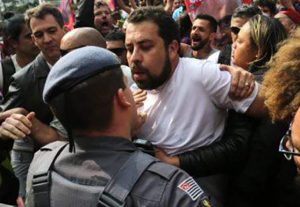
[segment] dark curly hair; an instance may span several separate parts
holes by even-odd
[[[147,6],[149,7],[142,7],[138,9],[133,11],[129,16],[127,20],[129,24],[130,23],[137,24],[143,22],[148,21],[152,22],[158,26],[158,29],[159,35],[164,41],[165,46],[167,46],[174,40],[176,40],[179,44],[180,40],[180,36],[179,29],[177,24],[172,18],[170,14],[163,10],[163,8],[161,7]]]

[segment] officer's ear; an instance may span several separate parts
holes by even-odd
[[[119,88],[117,92],[116,97],[118,104],[122,107],[126,108],[131,107],[131,103],[130,103],[128,95],[127,95],[125,90],[127,89],[125,89]]]

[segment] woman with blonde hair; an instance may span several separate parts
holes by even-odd
[[[241,206],[246,207],[254,206],[291,207],[295,206],[296,191],[293,186],[293,181],[296,171],[294,164],[286,160],[278,152],[278,147],[281,139],[288,128],[288,122],[278,122],[272,123],[270,116],[255,120],[255,127],[248,145],[249,153],[247,159],[245,160],[243,169],[233,177],[231,184],[229,200],[227,206],[233,207],[237,207]],[[242,27],[237,39],[233,46],[232,63],[251,72],[256,76],[256,80],[261,82],[265,74],[269,69],[268,63],[276,53],[278,46],[288,37],[283,26],[278,20],[260,15],[257,15],[253,17]],[[257,203],[258,199],[261,202]]]
[[[260,82],[264,73],[265,73],[267,69],[266,64],[277,51],[277,45],[281,42],[287,38],[287,34],[282,24],[276,19],[271,18],[261,15],[254,15],[248,22],[244,24],[239,33],[237,39],[234,43],[233,46],[232,63],[237,66],[241,67],[251,72],[256,75],[256,79]]]

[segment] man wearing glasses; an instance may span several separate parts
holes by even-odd
[[[243,6],[236,8],[232,16],[231,23],[231,30],[232,42],[234,42],[237,38],[238,32],[239,34],[240,29],[249,19],[257,14],[259,14],[261,13],[259,9],[257,7],[250,5],[243,5]]]
[[[124,65],[128,65],[126,54],[127,51],[125,47],[125,33],[121,31],[117,30],[113,30],[107,34],[105,38],[106,40],[106,48],[117,55],[121,61],[121,64]]]

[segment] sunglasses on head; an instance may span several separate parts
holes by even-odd
[[[236,34],[236,35],[240,32],[240,28],[238,27],[230,27],[232,33]]]

